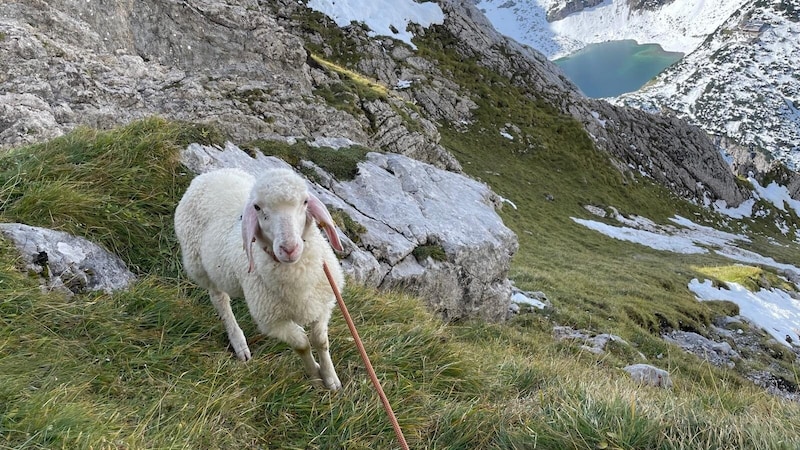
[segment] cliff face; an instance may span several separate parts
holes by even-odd
[[[336,27],[330,20],[296,2],[152,1],[25,1],[4,2],[0,7],[0,49],[4,56],[0,60],[0,146],[8,147],[57,136],[81,123],[104,128],[153,114],[216,124],[236,140],[283,137],[343,137],[368,147],[402,154],[457,172],[460,165],[440,144],[435,121],[468,122],[474,105],[470,94],[437,69],[436,65],[404,45],[386,38],[369,38],[359,26],[344,30],[352,52],[358,54],[357,69],[393,88],[401,80],[427,80],[381,98],[353,97],[356,114],[334,107],[320,92],[342,81],[310,59],[309,46],[332,53],[333,47],[316,28]],[[545,57],[498,34],[474,6],[450,0],[441,2],[445,15],[444,26],[459,52],[500,73],[582,122],[599,147],[621,160],[621,165],[647,169],[651,176],[685,196],[698,198],[707,195],[736,205],[746,197],[705,135],[682,122],[582,98]],[[422,108],[410,108],[405,100],[413,101]]]
[[[560,20],[569,15],[583,10],[586,8],[597,6],[603,2],[603,0],[569,0],[565,2],[560,2],[548,9],[546,18],[550,22]]]

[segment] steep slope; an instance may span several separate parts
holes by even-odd
[[[389,38],[374,38],[357,26],[333,36],[335,25],[327,18],[309,16],[309,10],[296,2],[278,2],[262,5],[254,1],[231,4],[214,1],[183,2],[79,3],[60,1],[34,4],[16,1],[0,3],[3,54],[8,55],[0,60],[3,127],[0,134],[3,146],[30,142],[61,134],[79,124],[107,127],[152,114],[218,124],[236,140],[284,137],[343,137],[367,147],[400,153],[456,171],[460,165],[440,146],[435,121],[470,122],[474,100],[431,60]],[[583,99],[545,57],[499,35],[477,9],[465,3],[444,1],[444,28],[464,57],[473,58],[526,89],[531,100],[538,99],[579,120],[598,145],[618,159],[623,170],[644,168],[654,179],[690,199],[719,198],[734,206],[747,198],[707,139],[687,124]],[[310,58],[308,49],[325,59],[335,55],[339,62],[377,79],[385,87],[367,90]],[[424,81],[399,90],[393,88],[414,79]]]

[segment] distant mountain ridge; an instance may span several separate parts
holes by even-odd
[[[770,5],[754,0],[733,15],[694,52],[662,73],[656,80],[639,91],[621,96],[614,102],[653,111],[669,110],[699,125],[709,133],[734,145],[746,148],[749,153],[765,153],[767,160],[775,159],[795,170],[800,169],[800,26],[799,7],[792,7],[790,2],[776,2]]]
[[[590,43],[622,39],[633,39],[640,43],[656,42],[666,50],[685,52],[687,56],[638,92],[624,95],[611,102],[642,109],[648,112],[680,116],[715,137],[716,144],[724,148],[736,168],[746,175],[750,169],[766,173],[777,160],[796,172],[800,166],[800,44],[800,7],[796,1],[733,0],[706,2],[701,0],[639,1],[626,0],[604,1],[592,7],[588,2],[544,0],[505,2],[494,0],[480,0],[477,4],[499,31],[542,52],[551,58],[565,55]],[[549,23],[544,19],[562,16],[560,20]]]

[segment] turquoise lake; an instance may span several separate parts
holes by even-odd
[[[579,51],[568,56],[552,61],[564,71],[568,78],[582,90],[586,96],[594,98],[612,97],[637,90],[669,66],[682,58],[682,53],[664,51],[659,44],[638,44],[633,40],[620,40],[588,45]]]

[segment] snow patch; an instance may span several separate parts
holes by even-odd
[[[752,292],[737,283],[725,283],[728,289],[715,288],[710,280],[699,281],[694,279],[687,285],[700,301],[715,300],[722,300],[736,303],[739,307],[741,315],[765,330],[780,343],[792,348],[792,344],[788,342],[787,337],[797,346],[800,341],[800,300],[794,299],[785,291],[778,289],[762,289],[757,292]]]
[[[310,0],[307,5],[309,8],[327,15],[340,27],[348,26],[353,22],[364,23],[370,29],[369,36],[388,36],[403,41],[416,50],[416,46],[412,42],[413,34],[407,30],[409,23],[415,23],[423,27],[427,27],[433,24],[442,24],[444,20],[444,14],[440,7],[432,2],[417,3],[412,0]]]

